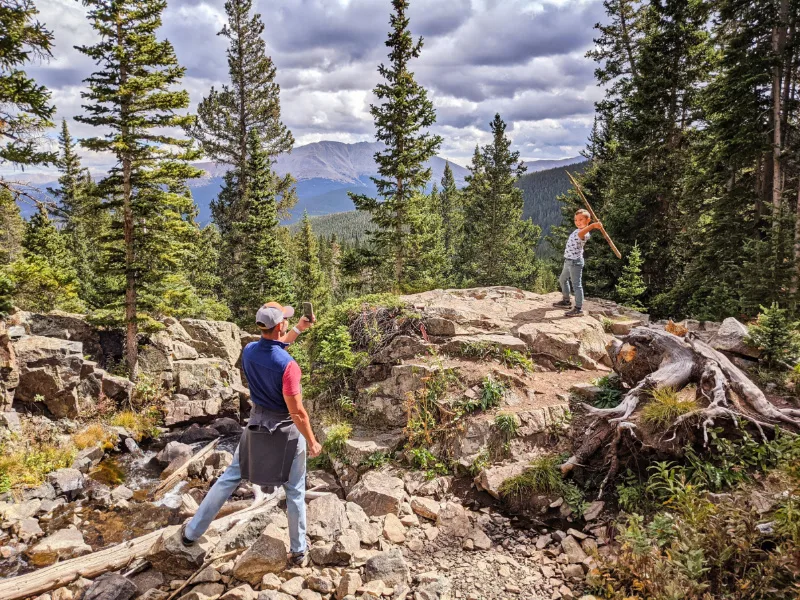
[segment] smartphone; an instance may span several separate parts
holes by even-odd
[[[309,319],[311,321],[313,321],[313,307],[311,302],[303,302],[303,315]]]

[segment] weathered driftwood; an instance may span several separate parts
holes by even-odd
[[[150,492],[150,498],[154,500],[160,499],[165,493],[171,489],[180,481],[184,478],[189,467],[192,463],[204,458],[211,453],[219,442],[219,438],[209,443],[166,478]]]
[[[768,429],[778,427],[795,432],[800,431],[800,410],[775,407],[749,378],[725,356],[700,340],[692,337],[683,338],[664,331],[640,327],[635,329],[621,340],[613,340],[608,350],[614,367],[624,383],[631,387],[617,407],[602,410],[582,403],[580,410],[583,414],[575,425],[582,429],[573,454],[561,467],[564,473],[596,461],[596,455],[602,453],[607,473],[600,490],[600,496],[607,482],[614,478],[620,466],[620,451],[623,439],[660,453],[678,453],[685,444],[701,432],[704,444],[708,443],[708,430],[718,421],[727,420],[752,424],[764,438]],[[640,417],[641,410],[650,400],[650,393],[653,389],[670,387],[679,392],[688,385],[695,385],[698,408],[677,418],[665,429],[655,432],[642,423]]]
[[[91,579],[110,571],[122,569],[136,559],[146,556],[161,535],[174,533],[179,526],[173,526],[149,533],[145,535],[103,550],[69,560],[23,575],[0,581],[0,599],[5,600],[18,600],[39,595],[66,585],[80,577]],[[210,528],[217,530],[227,530],[233,524],[249,517],[255,513],[266,509],[266,500],[259,503],[255,503],[248,508],[211,522]]]

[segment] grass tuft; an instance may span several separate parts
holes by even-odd
[[[652,390],[650,402],[642,410],[642,419],[655,430],[667,430],[679,416],[696,410],[700,407],[693,398],[682,397],[673,387],[665,387]]]
[[[494,423],[497,428],[506,440],[510,440],[517,436],[520,425],[521,425],[519,417],[515,413],[501,412],[495,416]]]
[[[505,497],[512,496],[520,497],[532,494],[555,494],[560,492],[564,482],[559,467],[558,457],[551,455],[535,458],[531,464],[523,473],[505,480],[500,489],[501,495]]]
[[[99,445],[105,450],[113,447],[115,436],[110,432],[100,423],[92,423],[72,436],[72,441],[77,449],[81,450]]]

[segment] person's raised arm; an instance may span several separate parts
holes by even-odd
[[[302,332],[309,328],[316,319],[314,317],[314,321],[309,320],[307,316],[303,316],[298,322],[296,326],[288,331],[285,335],[281,337],[279,341],[288,344],[294,343],[299,335],[298,331]]]
[[[602,224],[600,221],[596,221],[579,230],[578,235],[581,240],[585,239],[585,236],[593,230],[602,229]]]

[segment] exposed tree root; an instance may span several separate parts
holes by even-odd
[[[709,442],[709,429],[724,420],[752,425],[765,440],[769,431],[779,427],[795,433],[800,431],[800,410],[775,407],[746,375],[725,356],[698,339],[679,337],[664,331],[637,327],[621,341],[615,339],[607,348],[615,369],[625,384],[631,387],[617,407],[600,409],[581,403],[574,425],[580,433],[574,453],[561,467],[563,474],[579,467],[591,470],[598,467],[598,458],[602,459],[601,467],[606,473],[601,485],[599,496],[603,495],[607,484],[615,478],[622,464],[621,451],[625,439],[660,456],[679,455],[686,444],[696,441],[701,432],[704,446]],[[670,387],[679,392],[688,385],[695,385],[698,408],[676,417],[668,427],[656,431],[641,419],[641,411],[651,400],[651,392],[656,389]]]

